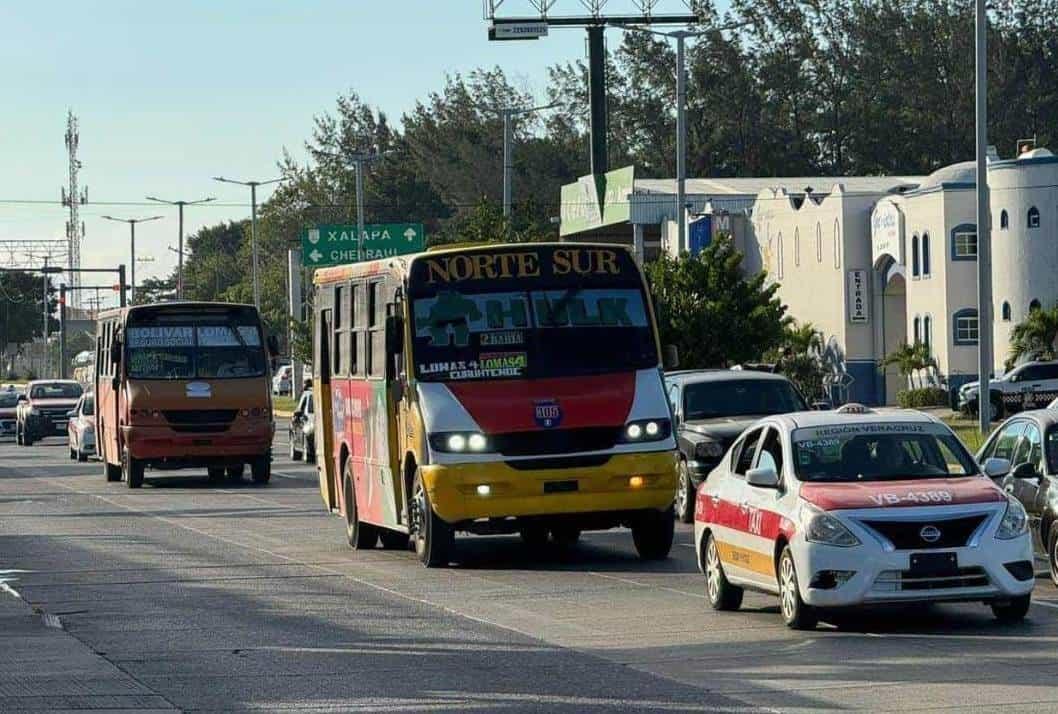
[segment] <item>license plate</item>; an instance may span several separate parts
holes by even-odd
[[[958,574],[957,554],[950,553],[911,553],[910,558],[910,565],[909,572],[912,577],[950,577]]]
[[[554,493],[573,492],[578,491],[579,488],[578,481],[574,480],[570,480],[566,481],[550,481],[544,483],[544,493]]]

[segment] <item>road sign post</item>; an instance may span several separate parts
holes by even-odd
[[[419,223],[396,223],[392,224],[365,224],[361,241],[357,241],[357,226],[349,224],[322,224],[303,232],[301,238],[301,259],[304,266],[314,268],[345,264],[424,251],[425,247],[425,237],[423,225]]]

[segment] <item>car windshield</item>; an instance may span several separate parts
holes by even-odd
[[[13,391],[7,392],[0,392],[0,408],[11,407],[16,406],[18,401],[18,393]]]
[[[760,416],[787,413],[806,410],[807,406],[801,396],[788,381],[775,379],[750,379],[707,381],[687,384],[684,388],[684,420],[696,420],[736,416]]]
[[[209,378],[213,379],[259,377],[265,375],[266,361],[259,328],[255,325],[243,324],[235,325],[219,324],[187,325],[168,324],[155,326],[131,326],[125,331],[128,356],[128,377],[142,379],[178,379]]]
[[[824,482],[894,481],[971,475],[978,472],[972,458],[954,435],[942,425],[897,423],[835,425],[794,430],[792,439],[795,472],[802,481]]]
[[[46,383],[34,385],[31,390],[30,395],[30,399],[78,399],[84,391],[79,384],[71,383]]]

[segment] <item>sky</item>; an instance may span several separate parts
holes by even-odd
[[[0,0],[0,66],[5,67],[0,115],[0,239],[64,238],[66,210],[57,203],[67,179],[67,158],[63,139],[68,108],[80,118],[81,185],[87,186],[89,203],[80,210],[87,229],[81,253],[83,267],[108,267],[129,262],[129,226],[101,219],[104,214],[126,219],[163,214],[164,219],[137,226],[137,256],[154,262],[137,262],[137,279],[168,274],[176,261],[177,209],[140,204],[148,194],[176,201],[216,196],[216,205],[186,208],[185,235],[211,223],[249,216],[249,190],[212,181],[217,174],[246,181],[274,179],[284,147],[300,158],[315,115],[332,109],[337,95],[353,90],[395,120],[429,92],[441,88],[446,74],[499,65],[520,85],[542,98],[549,64],[580,59],[584,54],[584,30],[555,28],[546,39],[523,42],[488,42],[481,0],[182,0],[175,2],[52,0]],[[506,0],[503,12],[511,16],[526,8],[529,0]],[[553,12],[580,10],[579,0],[558,0]],[[682,0],[662,0],[657,10],[684,11]],[[612,0],[609,10],[626,10],[632,0]],[[9,263],[9,254],[0,248],[0,264]]]

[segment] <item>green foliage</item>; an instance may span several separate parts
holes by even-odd
[[[1024,359],[1039,360],[1053,360],[1058,358],[1055,343],[1058,338],[1058,304],[1048,308],[1031,309],[1025,320],[1014,327],[1011,334],[1010,355],[1006,363],[1006,369],[1012,369],[1015,364]]]
[[[735,248],[732,240],[725,236],[717,239],[697,256],[682,255],[676,259],[665,257],[646,266],[662,344],[678,346],[682,368],[722,367],[758,359],[764,351],[778,347],[783,340],[785,308],[775,295],[777,285],[766,285],[766,276],[763,272],[753,276],[744,276],[741,271],[742,255]]]
[[[909,408],[942,407],[950,405],[950,395],[946,389],[939,387],[925,387],[898,391],[897,400],[900,407]]]

